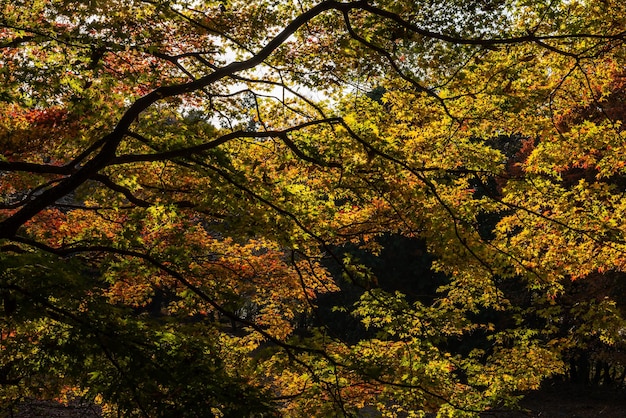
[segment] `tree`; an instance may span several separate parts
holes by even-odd
[[[37,0],[28,2],[3,1],[0,24],[1,144],[0,290],[2,297],[0,391],[7,408],[27,397],[69,398],[80,395],[103,406],[104,413],[142,416],[356,415],[364,407],[389,415],[437,410],[440,415],[473,416],[483,410],[513,406],[521,391],[538,388],[542,380],[567,370],[568,355],[588,342],[563,327],[566,315],[593,319],[592,334],[609,347],[623,344],[624,317],[611,296],[571,309],[570,281],[591,280],[607,271],[622,275],[626,266],[621,180],[626,165],[618,97],[622,92],[625,14],[617,2],[435,1],[323,1],[319,2],[108,0],[88,2]],[[425,243],[430,279],[441,280],[434,295],[415,297],[379,284],[372,260],[394,234],[409,242]],[[320,296],[347,290],[359,301],[334,308],[352,314],[366,329],[359,338],[344,338],[317,306]],[[576,169],[589,170],[595,180],[567,175]]]

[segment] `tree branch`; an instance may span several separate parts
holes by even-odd
[[[216,70],[212,73],[199,79],[186,83],[159,87],[138,99],[129,107],[120,119],[113,131],[103,137],[101,141],[102,147],[96,155],[69,177],[56,186],[49,189],[27,203],[18,211],[0,223],[0,238],[7,238],[14,237],[21,226],[42,210],[73,191],[107,165],[115,156],[117,148],[133,123],[141,113],[155,103],[167,98],[199,90],[207,86],[233,74],[252,68],[260,64],[302,26],[315,17],[328,10],[345,8],[347,4],[334,1],[330,1],[321,3],[298,16],[290,23],[263,48],[255,55],[245,61],[237,61]],[[352,4],[364,4],[367,2],[361,1]]]

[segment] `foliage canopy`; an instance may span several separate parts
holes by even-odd
[[[624,383],[626,361],[617,355],[625,349],[626,135],[624,128],[626,11],[618,1],[430,0],[426,1],[102,0],[0,0],[0,293],[4,310],[0,318],[0,398],[7,411],[26,398],[86,399],[101,405],[105,414],[131,416],[352,416],[376,410],[385,416],[438,412],[439,416],[467,416],[514,405],[523,391],[536,389],[544,379],[560,374],[607,383]]]

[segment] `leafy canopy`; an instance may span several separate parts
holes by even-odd
[[[624,347],[624,301],[608,285],[622,280],[626,269],[624,82],[626,14],[616,1],[320,1],[47,0],[1,1],[0,6],[0,291],[4,310],[0,320],[0,399],[8,412],[28,397],[66,401],[82,397],[101,406],[104,414],[131,416],[352,416],[376,409],[385,416],[438,412],[439,416],[467,416],[514,405],[523,391],[537,389],[545,378],[578,370],[570,365],[583,352],[610,365],[605,379],[623,372],[626,363],[610,355]],[[411,269],[377,268],[394,243],[403,243]],[[575,292],[575,282],[594,287],[583,298]]]

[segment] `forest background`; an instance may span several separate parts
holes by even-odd
[[[566,381],[605,389],[623,387],[626,376],[626,222],[626,133],[624,129],[626,11],[620,2],[581,0],[372,1],[0,0],[0,407],[7,415],[26,399],[88,400],[109,416],[357,416],[370,412],[386,416],[472,416],[516,407],[520,397],[547,382]]]

